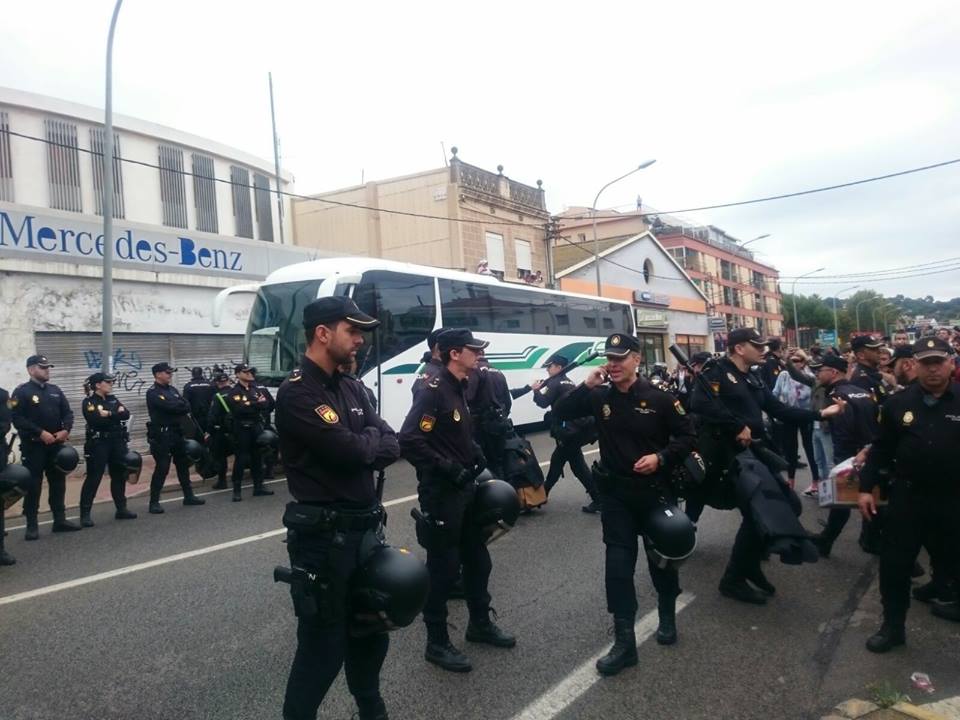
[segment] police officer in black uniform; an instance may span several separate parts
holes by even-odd
[[[185,385],[183,389],[183,396],[191,409],[191,414],[203,433],[207,433],[207,419],[208,413],[215,389],[214,384],[205,378],[201,367],[193,367],[191,371],[192,377]]]
[[[261,417],[264,428],[275,432],[276,428],[272,420],[272,415],[275,405],[275,399],[266,386],[256,382],[256,389],[266,400]],[[274,467],[278,460],[279,449],[278,445],[261,446],[261,455],[263,463],[263,476],[265,480],[274,480]]]
[[[287,686],[283,712],[285,720],[314,720],[319,705],[344,664],[347,684],[358,704],[360,720],[386,720],[387,714],[379,689],[379,674],[390,642],[384,632],[360,638],[347,633],[349,578],[361,562],[361,544],[371,531],[382,533],[383,511],[374,485],[374,472],[394,462],[400,455],[395,433],[373,410],[361,385],[337,370],[353,358],[363,342],[363,331],[375,328],[379,322],[361,312],[350,298],[340,296],[317,299],[305,307],[303,319],[308,345],[300,367],[278,389],[276,416],[289,491],[296,501],[289,504],[283,520],[288,529],[288,552],[292,564],[316,575],[311,605],[294,598],[298,616],[298,644]]]
[[[166,362],[153,365],[154,384],[146,391],[146,402],[150,420],[147,426],[150,450],[155,462],[155,467],[151,480],[149,510],[150,514],[161,514],[165,511],[159,501],[172,458],[183,494],[183,506],[205,505],[205,500],[194,495],[190,480],[190,462],[186,453],[181,423],[184,417],[190,414],[190,405],[170,382],[176,369]]]
[[[9,394],[4,388],[0,388],[0,472],[7,468],[9,448],[7,444],[6,436],[10,431],[12,423],[12,415]],[[0,501],[0,566],[6,566],[15,564],[15,559],[5,550],[4,506]]]
[[[868,335],[861,335],[853,338],[851,342],[851,350],[854,354],[856,361],[850,372],[850,383],[874,394],[877,404],[883,404],[890,393],[888,386],[880,370],[880,350],[884,345],[882,340]]]
[[[592,475],[583,456],[582,445],[594,431],[594,417],[589,414],[569,420],[561,420],[554,411],[557,404],[577,387],[567,376],[564,370],[569,363],[569,359],[559,354],[553,354],[544,364],[549,376],[547,380],[535,383],[533,387],[535,405],[550,410],[550,433],[557,444],[551,456],[544,486],[548,495],[561,477],[566,464],[570,464],[570,469],[583,486],[590,499],[590,503],[582,507],[583,512],[596,513],[600,510],[599,498]]]
[[[263,485],[264,465],[257,439],[263,429],[263,414],[271,412],[274,406],[274,399],[255,384],[256,368],[246,364],[238,364],[235,368],[236,383],[226,395],[226,400],[232,420],[232,436],[234,451],[234,463],[232,472],[233,502],[242,501],[241,488],[244,471],[249,468],[254,485],[253,496],[267,496],[275,494]]]
[[[700,381],[694,388],[692,407],[700,419],[699,449],[707,464],[708,484],[716,489],[728,481],[722,476],[740,449],[749,447],[754,440],[768,440],[763,418],[764,411],[774,419],[798,423],[831,417],[843,411],[846,402],[839,400],[834,405],[819,412],[786,406],[775,398],[754,367],[761,362],[766,344],[754,328],[736,328],[729,333],[727,356],[709,364],[702,370],[709,392]],[[762,572],[761,563],[764,552],[762,539],[747,505],[738,499],[737,503],[743,518],[732,549],[730,560],[719,586],[721,594],[746,603],[763,604],[776,590]]]
[[[651,510],[672,499],[668,472],[693,452],[696,438],[691,424],[680,402],[671,395],[655,388],[646,379],[638,377],[640,344],[635,336],[617,332],[607,338],[604,348],[607,365],[592,370],[584,383],[556,403],[554,412],[559,420],[572,420],[589,414],[595,418],[599,435],[601,466],[597,471],[597,488],[601,497],[601,518],[606,549],[605,574],[607,609],[614,617],[615,643],[609,654],[597,661],[597,671],[610,676],[637,661],[634,627],[637,604],[634,576],[639,547],[638,536],[648,534],[646,522]],[[658,566],[650,559],[649,568],[658,597],[659,626],[656,639],[663,645],[676,642],[675,601],[680,592],[677,565]]]
[[[462,565],[465,592],[470,618],[466,634],[466,640],[507,648],[516,645],[516,638],[502,630],[490,619],[490,597],[487,584],[493,566],[482,535],[470,524],[470,513],[475,490],[475,477],[485,468],[486,460],[474,439],[472,421],[464,394],[469,372],[474,369],[479,352],[487,346],[486,342],[475,338],[468,329],[450,329],[440,335],[438,342],[444,369],[417,394],[399,435],[403,457],[413,464],[417,470],[419,502],[425,518],[417,526],[418,540],[427,551],[427,565],[430,576],[430,589],[423,615],[427,630],[426,660],[444,669],[455,672],[468,672],[472,666],[467,656],[452,644],[447,629],[447,599]]]
[[[413,396],[425,385],[432,381],[440,372],[444,367],[440,357],[440,352],[438,346],[438,336],[447,330],[447,328],[441,327],[433,330],[428,336],[428,351],[426,351],[420,361],[424,364],[424,369],[416,378],[411,388]]]
[[[217,471],[217,480],[212,489],[223,489],[227,487],[226,477],[228,456],[232,453],[231,437],[232,433],[232,418],[227,400],[231,387],[230,379],[224,372],[220,371],[214,375],[213,382],[215,389],[207,414],[208,422],[208,429],[204,438],[209,449],[211,460]]]
[[[956,601],[960,572],[960,476],[956,462],[956,449],[960,444],[960,384],[952,382],[953,365],[950,345],[937,337],[923,337],[913,345],[918,382],[888,398],[882,406],[879,437],[872,445],[860,477],[859,509],[866,520],[873,521],[877,512],[873,491],[885,473],[891,476],[888,511],[881,539],[880,568],[880,589],[883,606],[883,626],[865,643],[869,651],[882,653],[905,643],[905,621],[910,599],[911,570],[921,546],[925,544],[938,559],[938,573],[952,594],[953,601],[934,606],[934,613],[960,619]]]
[[[129,410],[112,394],[113,377],[100,372],[91,375],[87,382],[94,392],[82,401],[82,412],[87,425],[87,441],[88,459],[87,474],[81,489],[80,506],[80,518],[82,527],[94,527],[91,515],[92,506],[105,469],[109,470],[111,495],[115,505],[115,520],[136,519],[137,514],[127,509],[127,503],[125,495],[126,475],[125,454],[127,450],[127,435],[126,422],[130,417]]]
[[[59,387],[48,382],[52,365],[44,355],[32,355],[26,361],[30,380],[16,388],[10,400],[13,424],[19,432],[23,465],[29,469],[34,480],[34,484],[25,499],[26,540],[38,540],[38,515],[42,477],[45,473],[49,486],[49,503],[54,519],[52,532],[80,531],[80,526],[66,520],[65,509],[66,475],[54,466],[54,457],[68,438],[73,425],[74,416],[66,397]]]

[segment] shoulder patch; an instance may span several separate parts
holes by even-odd
[[[716,395],[718,395],[720,390],[720,382],[716,381],[714,381],[710,382],[711,391]]]
[[[422,432],[428,433],[432,431],[435,425],[436,419],[432,416],[424,414],[421,418],[419,423],[419,427]]]
[[[16,408],[19,404],[19,400],[14,396],[10,397],[10,398],[7,403],[8,405],[11,409]]]
[[[93,412],[95,408],[93,404],[91,403],[90,402],[87,406],[87,411],[89,412]]]
[[[339,417],[335,410],[328,405],[324,404],[314,408],[315,413],[325,422],[329,424],[335,424],[339,422]]]
[[[431,381],[427,383],[427,387],[433,388],[435,389],[439,387],[439,383],[440,381],[439,377],[434,377]]]

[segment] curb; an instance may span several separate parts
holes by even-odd
[[[857,699],[851,699],[837,705],[829,715],[823,716],[820,720],[896,720],[901,717],[910,720],[950,720],[946,716],[928,709],[908,703],[900,702],[888,708],[882,708],[874,703]]]

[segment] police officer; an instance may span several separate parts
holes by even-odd
[[[232,472],[233,502],[242,501],[241,488],[244,471],[249,468],[254,485],[253,496],[267,496],[275,494],[263,486],[263,461],[257,439],[263,429],[263,414],[271,412],[274,406],[273,398],[255,384],[256,368],[242,362],[235,367],[237,382],[226,395],[226,400],[232,420],[232,436],[234,451],[234,463]]]
[[[303,320],[308,345],[299,368],[279,387],[275,415],[289,490],[296,502],[289,504],[283,520],[289,531],[287,548],[292,564],[317,575],[312,604],[298,606],[298,645],[289,676],[283,710],[285,720],[314,720],[319,705],[344,664],[348,687],[358,703],[360,720],[384,720],[388,717],[379,689],[379,674],[390,643],[385,632],[359,638],[347,633],[348,579],[361,562],[361,542],[372,531],[382,533],[383,512],[375,489],[374,472],[399,459],[399,449],[395,433],[373,410],[361,385],[339,372],[338,367],[354,358],[363,341],[363,331],[375,328],[379,322],[361,312],[350,298],[339,296],[318,299],[305,306]]]
[[[505,378],[500,370],[490,365],[483,356],[483,349],[477,351],[477,362],[468,374],[465,396],[472,419],[475,437],[491,471],[497,477],[503,477],[503,466],[506,437],[513,427],[507,418],[512,405],[512,398]]]
[[[764,411],[774,419],[799,423],[832,417],[843,411],[846,403],[842,400],[820,411],[788,407],[775,398],[757,371],[751,368],[761,362],[766,344],[754,328],[736,328],[729,333],[727,355],[704,368],[702,374],[706,381],[695,386],[691,407],[700,419],[699,449],[707,463],[709,485],[716,487],[724,483],[723,474],[740,449],[749,447],[754,440],[768,440],[763,419]],[[764,552],[763,542],[748,505],[738,499],[737,503],[743,518],[732,549],[730,560],[719,586],[719,591],[725,596],[747,603],[763,604],[776,590],[762,572],[761,563]]]
[[[938,558],[938,572],[949,591],[953,601],[933,606],[934,613],[959,620],[957,589],[960,578],[960,483],[956,462],[956,449],[960,444],[960,384],[952,382],[952,362],[950,345],[936,337],[923,337],[913,345],[918,382],[889,398],[882,407],[879,436],[872,446],[860,476],[859,508],[865,519],[873,522],[877,512],[873,491],[884,473],[890,473],[889,505],[881,540],[880,565],[880,589],[883,608],[883,621],[880,630],[867,640],[866,648],[881,654],[905,643],[905,621],[910,598],[911,569],[922,544]]]
[[[467,672],[473,668],[467,656],[452,644],[447,629],[447,600],[462,563],[465,593],[470,619],[466,633],[466,640],[506,648],[516,645],[515,637],[501,630],[490,618],[490,597],[487,584],[493,566],[483,536],[470,524],[470,513],[475,490],[475,477],[485,468],[486,460],[474,439],[472,420],[465,397],[466,378],[476,365],[478,354],[489,343],[475,338],[468,329],[451,329],[439,335],[438,344],[444,369],[417,394],[399,435],[402,455],[416,467],[420,505],[425,518],[417,524],[418,541],[427,549],[427,566],[430,576],[430,588],[423,614],[427,630],[426,660],[451,672]]]
[[[109,470],[111,495],[115,505],[115,520],[135,519],[137,515],[128,509],[125,495],[126,477],[125,454],[127,450],[127,431],[125,423],[130,417],[129,411],[112,393],[114,377],[101,373],[93,373],[87,381],[94,392],[82,401],[82,412],[87,425],[87,441],[88,459],[87,474],[81,489],[80,506],[80,518],[82,527],[94,527],[91,515],[92,506],[105,469]]]
[[[550,408],[550,433],[556,442],[544,485],[548,495],[561,477],[565,465],[569,463],[572,472],[584,487],[590,499],[589,504],[582,507],[584,513],[597,513],[600,509],[599,497],[590,471],[583,456],[582,445],[594,431],[594,417],[590,414],[568,420],[560,420],[555,411],[556,405],[575,389],[576,385],[567,376],[564,370],[569,363],[568,357],[555,353],[544,364],[549,376],[545,381],[538,381],[532,386],[534,403],[540,408]]]
[[[208,419],[208,430],[205,436],[210,452],[211,460],[217,471],[217,480],[212,489],[226,489],[227,458],[231,453],[232,417],[227,399],[232,387],[228,376],[221,371],[214,375],[213,380],[216,391],[213,396],[207,415]]]
[[[275,400],[269,390],[266,386],[256,382],[256,389],[266,400],[262,416],[262,420],[264,428],[275,432],[276,429],[272,420],[272,415],[275,404]],[[271,445],[267,447],[261,447],[261,455],[263,462],[263,476],[265,480],[274,480],[274,467],[278,460],[278,446]]]
[[[207,433],[207,416],[215,389],[213,383],[205,378],[201,367],[193,367],[191,371],[191,380],[186,383],[183,389],[183,396],[190,407],[192,416],[199,426],[203,433]]]
[[[424,365],[424,369],[416,378],[411,388],[412,394],[415,395],[424,386],[433,380],[440,372],[443,368],[443,364],[440,358],[440,352],[438,346],[438,336],[448,329],[440,326],[429,333],[427,342],[428,346],[428,350],[420,360]]]
[[[81,530],[80,526],[66,520],[65,513],[66,476],[54,464],[54,457],[69,437],[73,424],[74,416],[66,397],[59,387],[49,383],[50,371],[53,366],[44,355],[32,355],[25,361],[30,380],[16,388],[11,398],[12,421],[20,436],[22,460],[34,479],[34,484],[25,499],[26,540],[38,540],[38,516],[42,477],[45,473],[49,486],[49,504],[54,518],[52,532],[65,532]]]
[[[168,473],[172,456],[183,495],[183,506],[205,505],[205,500],[194,495],[190,480],[190,462],[186,453],[181,425],[182,419],[190,413],[190,406],[171,383],[172,375],[177,370],[166,361],[153,365],[154,384],[146,391],[146,403],[150,420],[147,426],[149,446],[155,462],[155,467],[151,480],[149,510],[150,514],[161,514],[165,511],[159,501],[160,495]]]
[[[856,361],[850,371],[850,382],[874,394],[877,403],[882,404],[887,398],[891,389],[890,385],[883,376],[880,369],[881,351],[884,346],[882,340],[869,335],[861,335],[853,338],[851,342],[851,349]]]
[[[6,437],[11,428],[11,410],[9,393],[0,386],[0,472],[7,467],[9,448],[7,444]],[[0,566],[6,566],[15,564],[15,559],[5,550],[4,506],[0,500]]]
[[[605,570],[607,608],[614,618],[615,642],[609,654],[597,661],[598,672],[610,676],[638,661],[634,626],[637,604],[634,575],[638,552],[638,535],[648,535],[647,518],[661,504],[672,501],[668,471],[693,452],[696,438],[691,424],[679,401],[637,375],[641,362],[637,337],[617,332],[605,340],[606,365],[592,370],[584,383],[556,403],[554,411],[559,420],[572,420],[589,414],[595,418],[599,435],[601,467],[597,472],[604,542],[606,547]],[[675,600],[680,591],[676,565],[659,566],[650,559],[649,568],[658,597],[659,626],[656,639],[662,644],[676,643]]]

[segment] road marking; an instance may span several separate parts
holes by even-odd
[[[609,648],[605,648],[586,661],[563,680],[552,687],[512,718],[512,720],[548,720],[557,716],[586,692],[596,683],[602,679],[595,667],[596,661],[607,653]],[[635,625],[638,645],[642,644],[656,632],[658,621],[657,610],[652,610],[642,617]],[[676,610],[678,613],[695,600],[695,596],[685,594],[677,598]]]
[[[286,532],[285,528],[278,529],[214,545],[108,571],[11,595],[0,597],[0,606],[5,605],[86,585],[192,558],[274,537]],[[382,503],[384,508],[416,500],[418,495],[410,495]]]

